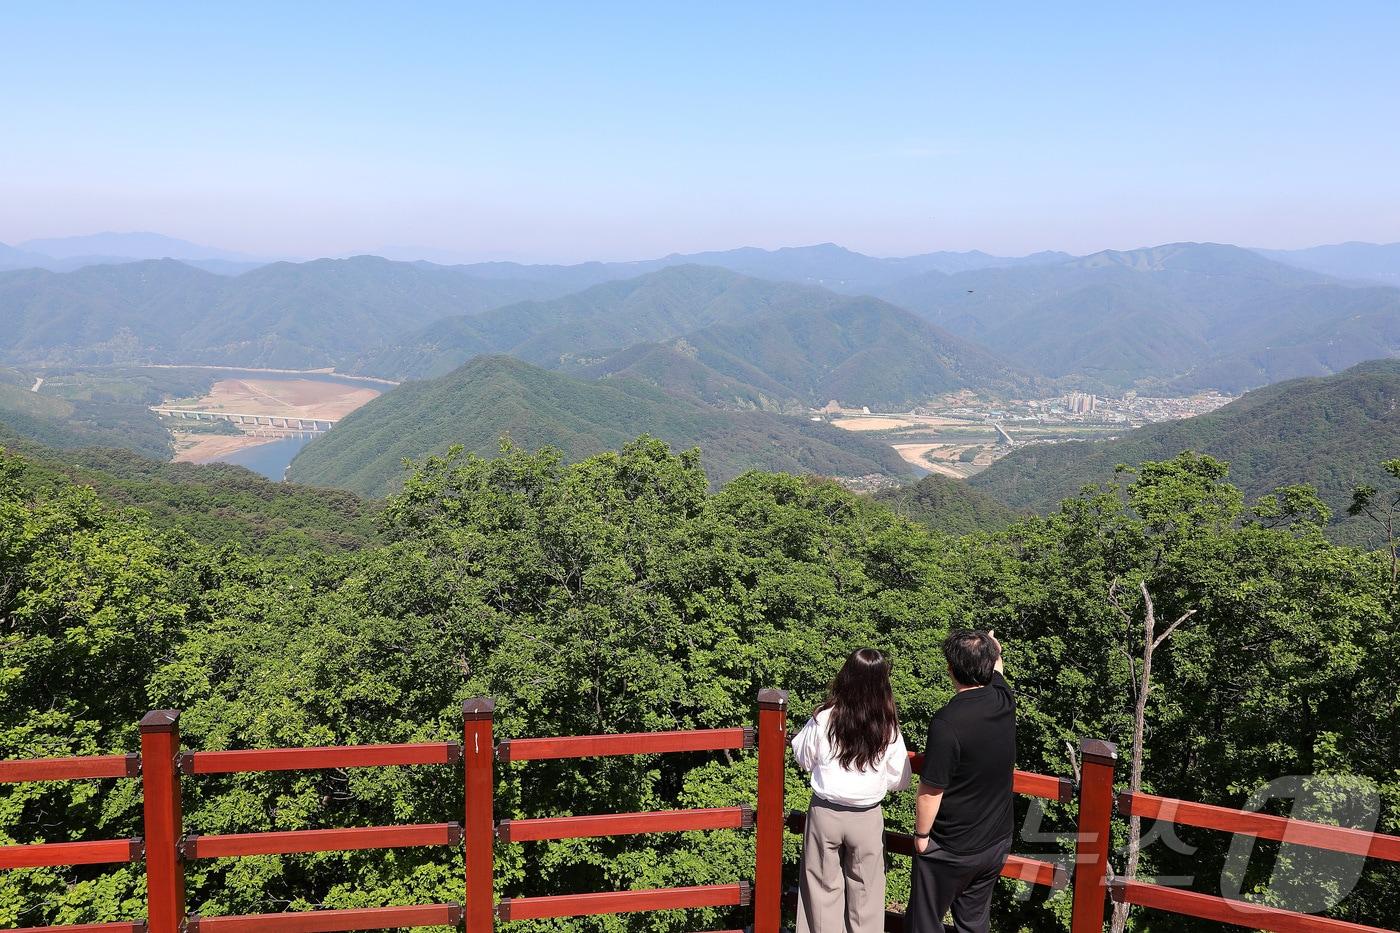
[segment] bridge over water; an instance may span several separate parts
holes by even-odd
[[[160,416],[199,421],[226,421],[251,428],[250,433],[259,434],[269,430],[277,434],[320,434],[330,430],[339,419],[312,418],[296,415],[263,414],[193,409],[164,406],[152,406],[150,410]]]

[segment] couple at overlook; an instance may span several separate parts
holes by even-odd
[[[931,720],[917,792],[911,894],[904,927],[908,933],[944,933],[944,914],[950,911],[956,933],[985,933],[989,930],[991,897],[1013,842],[1013,780],[1016,752],[1016,702],[1004,678],[1001,647],[994,633],[968,629],[952,632],[942,644],[948,671],[958,691]],[[800,873],[797,933],[878,933],[884,929],[885,871],[883,798],[910,785],[911,761],[900,729],[890,681],[890,664],[880,651],[864,647],[850,654],[832,683],[827,697],[791,742],[798,765],[811,773],[812,797],[805,828]]]

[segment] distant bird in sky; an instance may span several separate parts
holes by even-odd
[[[975,293],[973,289],[968,289],[967,292],[969,294]]]

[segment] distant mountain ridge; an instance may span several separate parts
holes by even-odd
[[[236,275],[274,260],[206,246],[150,232],[130,233],[102,233],[89,235],[29,240],[13,248],[0,243],[0,270],[39,268],[57,272],[68,272],[94,265],[111,265],[162,259],[175,259],[200,269],[222,275]]]
[[[819,405],[834,397],[855,404],[907,409],[941,393],[964,388],[1021,391],[1035,381],[989,353],[891,304],[865,296],[847,296],[808,286],[759,280],[715,267],[676,266],[618,282],[604,283],[563,298],[512,305],[478,314],[434,322],[414,337],[408,347],[392,348],[363,362],[362,369],[408,377],[437,374],[480,353],[504,353],[540,365],[598,376],[625,373],[645,379],[666,376],[632,349],[638,345],[682,341],[651,352],[684,357],[689,379],[703,379],[749,400],[778,400],[780,407]]]
[[[1344,279],[1367,280],[1393,286],[1400,286],[1400,243],[1379,244],[1353,241],[1344,243],[1317,246],[1303,249],[1287,250],[1258,249],[1254,251],[1275,261]]]
[[[494,454],[503,435],[524,447],[554,446],[571,461],[614,448],[645,432],[680,448],[701,446],[703,462],[713,482],[723,482],[749,468],[855,476],[870,474],[906,477],[912,470],[888,447],[822,423],[759,412],[725,412],[628,380],[586,381],[539,368],[510,356],[479,356],[443,377],[399,386],[345,417],[332,431],[310,443],[292,462],[287,477],[293,481],[344,488],[370,495],[384,494],[402,477],[402,459],[444,453],[454,442],[483,455]]]
[[[34,239],[18,244],[19,250],[60,259],[96,256],[123,256],[135,261],[154,259],[202,260],[216,259],[240,262],[268,262],[267,258],[207,246],[157,233],[144,232],[106,232],[87,235]]]
[[[1392,339],[1396,290],[1359,288],[1318,273],[1277,263],[1249,250],[1221,244],[1180,243],[1124,252],[1107,251],[1053,265],[975,270],[950,276],[932,272],[907,279],[879,293],[883,298],[923,315],[953,333],[980,344],[1031,371],[1111,392],[1142,384],[1176,393],[1206,388],[1240,391],[1283,379],[1330,372],[1367,359],[1400,354],[1400,340]],[[1358,331],[1357,316],[1366,319],[1364,339],[1342,339],[1346,331]],[[1270,356],[1267,349],[1284,344],[1294,351]],[[1254,362],[1244,368],[1231,364],[1243,354]]]
[[[365,257],[265,265],[235,276],[207,275],[176,259],[89,266],[67,274],[30,269],[0,274],[0,362],[27,364],[134,362],[205,362],[226,365],[348,369],[385,377],[443,374],[477,353],[509,352],[550,366],[591,367],[635,345],[687,338],[691,359],[749,385],[765,398],[780,390],[805,403],[821,392],[866,392],[881,404],[901,405],[940,385],[1006,386],[1009,371],[1045,376],[1075,388],[1115,394],[1128,388],[1176,395],[1209,387],[1238,392],[1278,380],[1337,371],[1362,360],[1400,354],[1395,289],[1336,279],[1223,244],[1183,243],[1072,258],[1046,253],[1011,261],[978,254],[938,254],[880,261],[829,244],[785,250],[734,250],[702,256],[762,285],[728,286],[705,305],[680,292],[703,292],[704,282],[684,283],[668,298],[646,276],[694,267],[676,256],[639,263],[527,266],[505,263],[448,266]],[[699,339],[699,330],[744,324],[744,315],[801,308],[828,327],[839,305],[862,298],[887,302],[878,313],[888,321],[905,308],[936,330],[906,324],[867,333],[904,334],[899,343],[862,356],[854,350],[816,366],[824,374],[853,370],[857,378],[784,377],[766,384],[751,371],[774,360],[722,355]],[[906,389],[872,377],[881,367],[912,376]],[[980,374],[956,362],[978,353],[991,362]],[[754,391],[731,386],[723,394],[754,399]],[[650,282],[644,294],[625,283]],[[924,345],[926,364],[910,357]]]
[[[433,320],[469,311],[478,311],[551,291],[535,283],[481,281],[443,267],[426,268],[369,257],[269,264],[235,277],[214,275],[173,259],[90,266],[66,274],[37,269],[0,273],[0,359],[21,363],[201,362],[228,365],[309,368],[343,365]]]

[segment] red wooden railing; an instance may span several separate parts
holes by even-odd
[[[1400,837],[1157,796],[1152,794],[1123,792],[1116,796],[1116,809],[1120,814],[1254,837],[1393,862],[1400,862]],[[1117,902],[1274,933],[1393,933],[1380,928],[1262,906],[1249,902],[1126,879],[1116,879],[1110,883],[1112,897]]]
[[[783,825],[800,832],[806,814],[784,814],[787,696],[781,690],[760,691],[757,727],[635,734],[493,740],[494,702],[480,698],[463,704],[463,741],[319,748],[180,752],[178,711],[155,711],[141,720],[141,754],[0,762],[0,783],[139,777],[143,782],[144,838],[0,846],[0,869],[144,862],[147,876],[147,919],[29,929],[31,933],[306,933],[462,924],[466,933],[489,933],[501,921],[753,904],[753,933],[779,933],[784,896],[781,889]],[[1002,875],[1054,890],[1072,884],[1072,933],[1102,933],[1109,896],[1122,903],[1276,933],[1389,933],[1374,928],[1144,882],[1113,878],[1109,861],[1112,818],[1117,813],[1400,862],[1400,837],[1154,796],[1114,792],[1115,746],[1088,739],[1081,745],[1081,780],[1016,771],[1013,790],[1019,794],[1078,805],[1076,849],[1071,866],[1013,854]],[[465,794],[464,822],[220,835],[185,835],[182,828],[181,775],[407,765],[462,765]],[[382,848],[462,845],[465,851],[464,902],[223,917],[186,916],[184,864],[194,859]],[[758,750],[757,806],[494,821],[494,763],[589,757],[751,749]],[[494,903],[494,844],[646,833],[751,828],[757,833],[754,881],[686,887],[511,898]],[[912,855],[912,837],[888,831],[885,844],[892,854]],[[888,914],[887,930],[903,931],[903,916]]]

